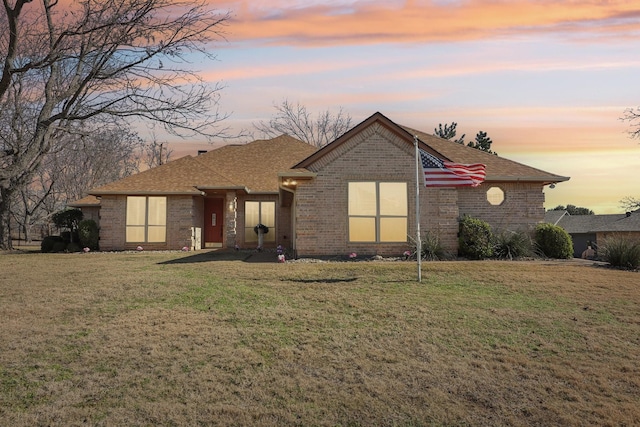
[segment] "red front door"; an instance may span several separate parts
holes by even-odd
[[[209,199],[205,199],[204,216],[204,233],[205,247],[221,247],[223,242],[223,204],[224,200],[219,198],[213,198]]]

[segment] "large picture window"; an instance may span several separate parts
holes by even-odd
[[[166,197],[129,196],[127,199],[126,224],[126,242],[133,243],[158,243],[166,241],[166,227],[167,205]]]
[[[269,229],[268,233],[263,235],[263,242],[275,242],[276,238],[275,219],[275,202],[271,201],[245,201],[245,243],[258,243],[258,236],[254,229],[257,224],[262,224],[268,227]]]
[[[350,182],[348,188],[349,242],[407,242],[407,214],[408,210],[407,195],[407,184],[403,182]]]

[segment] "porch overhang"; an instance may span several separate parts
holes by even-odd
[[[284,171],[278,173],[279,185],[281,189],[283,188],[290,190],[294,190],[297,185],[298,181],[306,181],[314,179],[318,174],[304,169],[294,169],[292,170]]]
[[[317,175],[317,174],[306,169],[295,169],[291,170],[285,171],[278,173],[280,201],[280,205],[284,207],[288,207],[292,205],[295,192],[299,182],[313,180]]]

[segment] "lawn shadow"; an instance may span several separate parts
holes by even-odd
[[[309,283],[344,283],[356,281],[359,278],[355,277],[350,278],[328,278],[306,279],[287,279],[286,282]]]
[[[223,261],[237,261],[257,263],[273,263],[277,262],[277,256],[273,253],[264,251],[262,252],[242,250],[225,249],[217,249],[201,251],[188,256],[158,263],[159,265],[180,264],[201,263]]]

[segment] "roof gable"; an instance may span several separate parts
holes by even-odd
[[[566,215],[569,215],[567,211],[565,210],[551,210],[545,212],[545,223],[549,223],[555,225],[557,225],[562,218]]]
[[[418,138],[420,148],[433,154],[442,159],[463,164],[481,163],[486,165],[486,181],[520,181],[541,182],[545,184],[566,181],[570,178],[544,171],[492,154],[432,135],[396,124],[381,113],[377,112],[331,143],[325,146],[293,167],[298,168],[308,168],[357,135],[375,124],[379,124],[398,136],[409,144],[414,145],[414,135]]]

